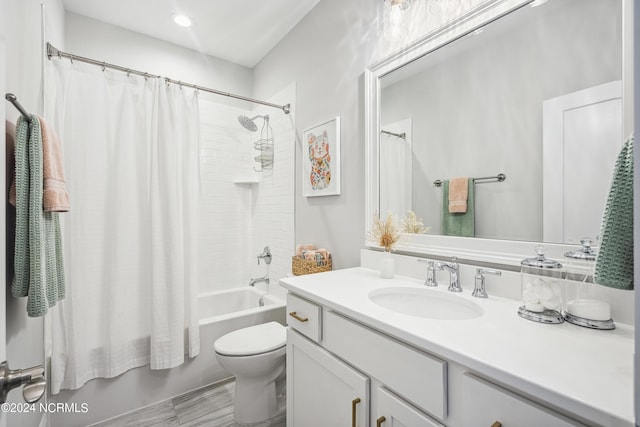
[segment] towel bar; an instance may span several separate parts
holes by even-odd
[[[506,175],[501,173],[495,176],[485,177],[473,178],[473,182],[476,183],[491,182],[493,181],[498,182],[502,182],[506,180]],[[434,188],[435,187],[441,187],[443,182],[443,181],[438,179],[438,180],[433,181]]]

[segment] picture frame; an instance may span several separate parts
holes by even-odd
[[[341,173],[340,150],[340,116],[336,117],[306,129],[303,133],[302,173],[303,195],[308,197],[341,195]]]

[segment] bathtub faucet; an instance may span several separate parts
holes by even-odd
[[[265,275],[265,276],[257,278],[251,278],[249,284],[249,286],[255,286],[256,283],[260,282],[264,282],[267,284],[271,283],[268,275]]]

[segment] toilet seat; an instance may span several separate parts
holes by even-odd
[[[276,322],[269,322],[237,330],[229,333],[216,340],[214,344],[214,349],[216,353],[229,356],[250,356],[270,352],[286,346],[286,328]]]

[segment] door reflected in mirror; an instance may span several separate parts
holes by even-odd
[[[482,238],[560,243],[578,243],[584,236],[597,237],[615,160],[623,141],[622,128],[622,2],[615,0],[553,0],[536,7],[525,6],[380,78],[379,211],[383,217],[389,210],[402,219],[411,209],[430,229],[429,234],[460,235],[457,227],[443,227],[449,219],[465,222],[461,229],[473,225],[473,236]],[[452,178],[468,177],[466,212],[450,212],[448,200],[460,186]],[[506,180],[489,179],[473,183],[473,178],[493,177],[504,173]],[[439,179],[444,185],[433,185]]]

